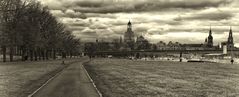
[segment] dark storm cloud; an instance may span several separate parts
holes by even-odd
[[[226,0],[190,0],[174,1],[150,0],[146,0],[148,1],[131,2],[131,1],[119,3],[110,2],[110,3],[106,1],[104,2],[98,2],[80,1],[75,1],[78,2],[76,6],[70,8],[77,11],[84,12],[89,13],[87,12],[94,13],[108,13],[127,12],[131,12],[148,11],[152,11],[172,9],[201,9],[209,7],[218,7],[221,5],[229,4],[230,2]]]
[[[233,13],[229,12],[224,12],[216,11],[218,12],[213,12],[201,13],[191,14],[193,15],[183,17],[183,16],[178,17],[174,19],[175,21],[188,20],[212,20],[217,21],[222,20],[226,20],[230,19],[235,16]]]
[[[74,3],[76,6],[87,7],[103,7],[104,4],[105,3],[100,0],[86,0],[82,1],[78,0],[79,1],[75,1]]]
[[[224,0],[216,0],[218,1],[212,0],[190,0],[174,1],[162,1],[152,0],[154,1],[145,2],[136,4],[135,7],[137,9],[143,10],[147,9],[145,10],[163,9],[174,8],[191,9],[200,9],[208,7],[219,7],[220,5],[229,3],[228,1]]]
[[[49,8],[57,10],[63,10],[72,9],[76,11],[87,13],[109,13],[126,12],[130,12],[149,11],[153,11],[171,9],[201,9],[211,7],[218,7],[222,5],[225,5],[230,3],[230,1],[226,0],[179,0],[153,0],[137,0],[139,1],[132,0],[117,2],[112,1],[114,0],[71,0],[67,2],[67,0],[58,0],[56,3],[50,2],[52,0],[47,0],[43,2],[45,2],[54,3],[52,4],[48,4]]]

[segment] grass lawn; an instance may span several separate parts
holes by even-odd
[[[34,91],[39,87],[46,81],[51,77],[54,76],[54,75],[68,65],[61,65],[62,61],[60,60],[55,60],[54,61],[50,61],[30,62],[14,62],[0,63],[0,97],[25,97]],[[78,59],[71,59],[69,60],[65,60],[66,64],[68,64],[77,60],[80,60]]]
[[[239,65],[211,63],[182,63],[178,62],[142,61],[135,61],[123,59],[95,59],[85,65],[86,68],[90,75],[93,79],[97,87],[103,95],[105,97],[235,97],[239,96]]]

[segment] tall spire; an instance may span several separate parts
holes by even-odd
[[[211,24],[210,26],[209,35],[212,35]]]
[[[207,46],[211,48],[212,46],[213,48],[213,38],[212,33],[211,26],[210,24],[209,34],[207,42]]]
[[[232,29],[230,25],[229,36],[228,38],[233,38],[232,35]]]
[[[228,39],[228,46],[233,47],[234,46],[233,39],[232,27],[230,26],[229,34]]]
[[[130,21],[129,19],[128,25],[126,26],[128,26],[128,30],[131,30],[132,26],[131,22]]]
[[[134,39],[134,32],[132,30],[132,25],[130,19],[127,25],[127,30],[124,35],[124,41],[133,41]]]
[[[124,41],[127,45],[127,47],[131,48],[129,49],[134,49],[135,38],[134,33],[132,30],[132,25],[130,21],[130,19],[127,25],[127,30],[124,34]]]
[[[232,29],[230,25],[229,37],[232,37]]]
[[[131,25],[131,21],[129,19],[128,25]]]

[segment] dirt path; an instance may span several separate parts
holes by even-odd
[[[82,62],[77,62],[72,64],[64,70],[56,77],[52,80],[45,86],[42,88],[31,97],[100,97],[89,78],[86,71],[84,69]]]

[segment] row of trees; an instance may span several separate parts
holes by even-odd
[[[21,56],[22,61],[29,60],[33,61],[34,60],[46,60],[50,58],[55,59],[57,55],[61,55],[65,59],[67,55],[72,56],[79,53],[79,47],[80,41],[73,36],[70,30],[69,30],[52,15],[47,7],[43,7],[40,3],[35,0],[29,0],[29,2],[26,1],[24,2],[20,0],[0,0],[0,44],[3,57],[3,61],[6,62],[6,57],[9,53],[9,60],[13,62],[14,56]]]

